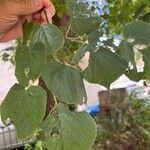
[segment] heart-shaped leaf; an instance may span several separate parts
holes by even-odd
[[[1,106],[1,116],[3,121],[4,121],[9,118],[13,120],[14,123],[17,130],[17,135],[21,138],[25,138],[28,136],[32,135],[33,133],[42,121],[44,117],[46,108],[46,94],[43,90],[43,89],[38,86],[36,87],[31,87],[27,90],[24,89],[24,87],[18,84],[15,84],[10,90],[8,94],[3,102]]]
[[[102,47],[100,49],[95,52],[94,52],[90,54],[89,65],[85,70],[83,73],[84,74],[84,78],[88,80],[89,82],[94,83],[100,84],[109,88],[110,84],[116,80],[118,78],[124,73],[128,66],[128,63],[124,60],[122,59],[117,55],[109,50]]]
[[[64,38],[64,36],[60,29],[56,26],[52,24],[45,24],[47,25],[39,26],[41,25],[36,25],[34,28],[32,35],[33,36],[32,39],[32,44],[34,44],[38,42],[42,42],[45,46],[47,51],[47,53],[55,53],[60,50],[63,46],[65,41]]]
[[[46,129],[46,140],[43,142],[46,147],[50,149],[65,150],[91,150],[92,146],[94,143],[96,136],[96,125],[92,117],[86,113],[84,112],[73,112],[69,111],[66,107],[61,104],[59,104],[58,109],[58,117],[52,117],[48,118],[47,123],[52,127]],[[49,129],[49,133],[48,131]]]
[[[45,82],[47,86],[52,92],[55,96],[56,96],[62,101],[69,104],[81,104],[84,102],[82,101],[86,99],[86,94],[83,82],[83,79],[80,71],[75,68],[68,65],[65,65],[60,63],[52,62],[53,63],[49,63],[46,67],[45,65],[42,75],[42,77]]]
[[[17,49],[16,56],[15,54],[16,67],[15,74],[20,84],[21,84],[26,87],[29,83],[29,80],[33,80],[33,81],[37,79],[40,75],[41,70],[42,66],[46,63],[47,59],[47,57],[44,45],[41,43],[36,43],[33,47],[23,46],[19,46]]]

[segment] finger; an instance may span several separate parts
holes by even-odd
[[[44,7],[46,8],[50,8],[52,12],[56,13],[55,12],[55,10],[54,6],[50,0],[20,0],[20,2],[18,2],[18,7],[19,13],[18,11],[19,15],[25,15],[32,14],[39,11],[40,10]]]
[[[26,17],[25,15],[25,20],[27,20],[29,22],[33,22],[34,20],[34,16],[32,15],[27,15]]]
[[[23,36],[22,25],[24,21],[24,19],[20,19],[17,23],[18,24],[16,24],[2,36],[1,35],[0,41],[3,42],[7,42],[7,41],[22,37]]]
[[[39,24],[43,25],[47,24],[47,20],[46,22],[42,22]],[[49,19],[49,23],[52,23],[52,19]]]
[[[35,13],[33,16],[33,18],[34,20],[32,21],[37,20],[35,21],[39,20],[39,22],[44,22],[42,23],[49,22],[51,23],[52,22],[52,18],[55,14],[55,11],[54,13],[53,8],[52,10],[50,5],[47,9],[46,7],[42,12]]]
[[[35,23],[42,24],[42,20],[36,19],[34,19],[33,22]]]
[[[15,10],[13,11],[17,14],[15,15],[27,15],[32,14],[40,10],[44,5],[44,4],[43,0],[8,0],[14,3],[13,4],[11,4],[15,6]]]
[[[44,0],[44,5],[46,8],[50,8],[54,13],[55,15],[55,8],[53,4],[50,0]]]
[[[49,18],[47,23],[47,18],[33,18],[33,22],[38,23],[44,25],[42,24],[52,23],[52,18]]]
[[[55,14],[55,10],[53,6],[53,5],[48,6],[50,7],[45,8],[46,11],[49,16],[53,17]]]
[[[47,7],[51,4],[50,0],[43,0],[44,6]]]
[[[41,20],[37,19],[32,20],[36,23],[43,25],[48,23],[46,22],[48,21],[45,21]],[[50,18],[49,23],[52,23],[52,19],[51,20]]]
[[[50,8],[52,7],[49,7],[45,9],[44,10],[41,14],[41,20],[42,18],[43,22],[47,22],[45,21],[50,22],[51,22],[52,18],[55,14],[55,12]]]
[[[36,12],[33,16],[33,20],[41,20],[41,12],[37,13]]]

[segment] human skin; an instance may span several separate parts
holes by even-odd
[[[42,24],[46,23],[48,17],[49,22],[52,22],[52,17],[54,16],[55,12],[55,11],[53,4],[49,1],[51,0],[0,0],[0,42],[5,42],[14,39],[18,39],[16,38],[22,37],[23,33],[22,28],[22,26],[25,20],[27,20],[30,22],[36,22]],[[47,17],[45,16],[44,11],[46,11]]]

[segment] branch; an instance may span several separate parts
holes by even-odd
[[[52,110],[57,102],[55,97],[52,93],[47,87],[45,83],[42,78],[41,76],[39,79],[39,85],[46,91],[47,95],[47,102],[45,116],[43,120],[45,120],[52,111]]]

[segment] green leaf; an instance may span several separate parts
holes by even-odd
[[[97,45],[97,41],[98,42],[100,37],[103,36],[102,32],[98,30],[93,31],[91,34],[90,34],[88,38],[88,42],[92,45],[95,46]]]
[[[137,72],[137,69],[131,69],[133,70],[129,70],[124,74],[131,80],[137,82],[141,80],[143,76],[143,72]]]
[[[33,22],[29,23],[27,22],[29,21],[25,21],[23,25],[23,44],[26,45],[31,36],[32,32],[33,29],[35,24]]]
[[[129,24],[125,26],[124,31],[124,37],[126,38],[130,38],[134,39],[136,43],[143,44],[149,44],[150,42],[150,25],[147,23],[137,20],[135,21],[134,21]]]
[[[34,44],[34,46],[30,51],[30,57],[29,55],[30,59],[29,72],[27,75],[31,78],[29,79],[35,80],[41,75],[41,71],[43,67],[43,65],[47,62],[47,58],[46,51],[44,45],[39,43],[38,45],[37,42],[35,46]]]
[[[82,104],[86,97],[86,94],[83,82],[83,79],[80,71],[68,65],[65,65],[60,63],[52,62],[53,63],[49,63],[46,67],[45,65],[42,75],[43,79],[45,82],[47,86],[52,92],[55,96],[56,96],[62,101],[69,104]]]
[[[85,44],[81,46],[77,51],[74,58],[74,62],[77,64],[79,63],[82,58],[83,58],[85,54],[88,50],[87,48],[87,44]]]
[[[15,74],[20,84],[22,84],[24,86],[28,86],[29,82],[29,79],[34,81],[35,80],[39,77],[41,73],[41,69],[46,62],[47,60],[47,56],[46,54],[44,45],[41,43],[34,43],[36,44],[32,47],[31,48],[26,46],[20,46],[17,48],[16,57],[15,55],[16,67]]]
[[[75,17],[79,15],[88,14],[90,14],[88,13],[92,11],[88,10],[87,11],[88,4],[87,4],[83,2],[78,2],[75,0],[65,0],[66,2],[67,9],[68,13],[71,17]]]
[[[73,31],[74,32],[79,35],[89,34],[93,31],[99,28],[100,22],[100,17],[90,10],[87,9],[88,5],[88,4],[80,2],[78,2],[74,0],[66,0],[67,8],[68,12],[72,19],[71,20],[71,28]]]
[[[29,77],[27,77],[27,70],[29,66],[29,58],[30,60],[29,53],[29,48],[25,46],[20,46],[19,48],[18,46],[15,57],[16,66],[15,71],[15,75],[17,79],[20,84],[26,87],[27,85],[28,87],[29,81]]]
[[[109,50],[102,47],[100,49],[95,52],[94,52],[90,54],[89,65],[85,70],[83,73],[84,74],[84,78],[88,80],[90,82],[100,84],[108,88],[112,82],[113,82],[124,73],[128,66],[127,62],[119,57],[118,55],[114,53]]]
[[[114,39],[112,38],[108,39],[106,40],[108,41],[103,41],[104,45],[110,47],[114,49],[112,50],[116,50],[114,51],[118,50],[118,48],[114,43]]]
[[[41,128],[42,128],[45,134],[45,140],[43,142],[44,146],[53,150],[61,150],[63,149],[62,140],[63,140],[61,134],[61,128],[60,121],[58,116],[56,117],[51,116],[49,117],[45,120],[44,121],[42,124]]]
[[[144,66],[143,79],[148,79],[149,81],[150,77],[150,48],[146,48],[148,49],[145,49],[141,51],[143,56]]]
[[[38,25],[35,27],[34,28],[32,35],[33,35],[32,44],[35,44],[37,42],[42,42],[45,46],[48,54],[49,53],[55,53],[60,50],[63,46],[65,41],[64,36],[60,29],[56,26],[52,24],[47,24],[42,26]]]
[[[46,106],[46,94],[43,90],[43,89],[38,86],[36,87],[31,87],[27,90],[23,89],[25,88],[18,84],[15,84],[10,90],[8,94],[3,102],[1,106],[1,116],[3,121],[4,121],[8,118],[11,118],[13,121],[17,130],[17,134],[19,137],[20,138],[25,138],[32,135],[33,133],[41,122],[45,114]]]
[[[77,13],[74,12],[76,12],[77,4],[76,0],[65,0],[68,14],[71,16],[73,16]]]
[[[96,125],[92,117],[86,113],[84,112],[72,112],[70,111],[61,104],[59,104],[58,109],[58,117],[54,120],[53,116],[50,121],[50,125],[54,125],[54,122],[56,122],[56,124],[50,131],[48,136],[47,137],[45,143],[44,141],[45,146],[49,149],[66,150],[91,150],[92,146],[94,143],[96,136]]]
[[[117,52],[116,52],[120,57],[124,59],[128,62],[131,62],[133,66],[134,65],[135,65],[134,53],[133,49],[133,45],[130,43],[124,40],[123,40],[119,46],[119,48]]]
[[[88,36],[88,41],[90,46],[96,47],[98,42],[100,42],[100,37],[103,37],[103,32],[99,29],[94,31]],[[107,40],[102,42],[104,45],[110,47],[114,49],[112,50],[116,50],[118,47],[114,45],[113,41],[114,43],[114,39],[107,39]]]
[[[51,115],[52,116],[49,116],[41,123],[40,128],[44,130],[44,133],[46,137],[49,136],[51,136],[51,133],[54,127],[56,127],[56,124],[58,128],[60,125],[60,123],[59,118],[55,116],[55,117]]]
[[[74,17],[71,21],[71,28],[73,31],[74,32],[79,35],[89,34],[96,29],[98,29],[100,24],[100,18],[96,16],[95,17],[91,16],[88,17],[88,15],[86,16],[81,15],[79,16]]]
[[[90,44],[83,44],[77,51],[74,58],[74,61],[77,65],[84,56],[86,52],[92,52],[96,50],[96,47],[94,45]]]

